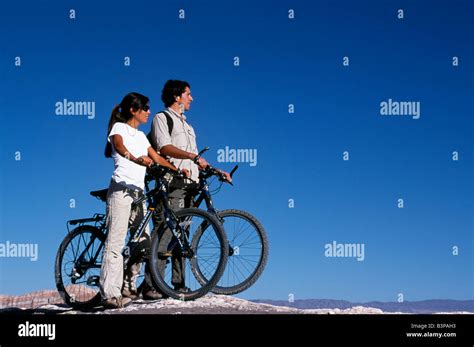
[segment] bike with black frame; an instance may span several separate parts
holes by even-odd
[[[166,265],[172,255],[179,255],[184,261],[184,269],[188,279],[187,285],[190,290],[185,293],[175,289],[171,284],[171,278],[167,278],[164,271],[155,273],[152,285],[170,297],[183,300],[191,300],[201,297],[215,287],[225,268],[227,260],[227,238],[220,222],[208,212],[195,208],[188,208],[174,211],[169,208],[166,181],[162,178],[167,174],[173,176],[177,173],[162,166],[154,165],[148,169],[157,184],[154,189],[146,191],[144,195],[133,202],[132,208],[141,205],[146,198],[148,205],[148,209],[137,229],[129,238],[123,251],[124,269],[138,262],[148,262]],[[107,235],[106,215],[96,214],[91,218],[71,220],[67,222],[68,233],[59,247],[55,262],[55,279],[57,288],[64,301],[71,307],[82,309],[97,306],[101,300],[99,279],[103,252]],[[166,222],[151,237],[152,241],[166,230],[172,233],[171,241],[154,252],[143,248],[140,240],[158,204],[162,204]],[[194,279],[189,275],[197,272],[193,267],[204,268],[206,281]],[[106,203],[107,189],[90,193]],[[191,242],[197,233],[206,237],[199,236],[202,242]],[[70,226],[79,225],[71,231]],[[143,275],[137,282],[143,282]]]
[[[187,192],[194,197],[192,207],[198,208],[204,200],[208,212],[219,220],[224,227],[228,242],[228,256],[226,269],[216,286],[212,289],[212,293],[226,295],[237,294],[247,289],[255,283],[262,273],[266,265],[269,251],[269,245],[265,229],[256,217],[245,211],[236,209],[216,210],[213,204],[212,195],[216,194],[221,188],[223,183],[230,183],[222,172],[210,165],[199,173],[200,181],[197,189],[193,188]],[[192,268],[195,279],[203,283],[207,283],[209,278],[205,271],[197,264]],[[205,235],[203,227],[193,235],[191,243],[193,248],[197,246]],[[220,186],[212,192],[209,189],[208,179],[214,176],[221,182]],[[210,148],[206,147],[198,153],[198,158]],[[231,178],[239,166],[237,164],[230,173]]]

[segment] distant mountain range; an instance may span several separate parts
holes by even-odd
[[[474,313],[474,300],[433,300],[415,301],[393,302],[384,302],[374,301],[362,303],[356,303],[343,300],[319,299],[302,299],[291,302],[282,300],[274,300],[258,299],[260,300],[249,300],[256,303],[264,303],[276,306],[282,306],[300,309],[346,309],[357,306],[371,307],[380,309],[384,312],[400,312],[407,313],[426,314],[442,312],[470,312]]]

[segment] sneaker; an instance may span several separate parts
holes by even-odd
[[[144,300],[156,300],[165,298],[166,296],[162,293],[153,288],[151,288],[144,291],[142,295]]]
[[[103,306],[108,309],[117,309],[122,308],[127,306],[133,301],[129,298],[123,297],[112,297],[114,298],[105,299],[103,302]]]
[[[179,292],[182,293],[187,293],[191,292],[191,289],[188,287],[182,284],[178,285],[174,285],[174,290]]]
[[[131,298],[129,299],[134,300],[138,298],[138,293],[136,289],[132,289],[124,288],[122,291],[122,297]]]

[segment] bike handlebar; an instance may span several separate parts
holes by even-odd
[[[215,168],[210,165],[209,164],[206,168],[200,171],[200,176],[204,178],[208,178],[212,176],[217,176],[220,182],[226,182],[232,185],[233,185],[231,181],[227,181],[226,177],[222,172]],[[204,153],[209,150],[209,147],[206,147],[200,151],[199,152],[195,158],[195,162],[197,162],[202,155]],[[233,173],[234,174],[238,167],[238,165],[236,165],[229,174],[231,178],[232,178]]]
[[[198,156],[200,156],[211,148],[207,147],[205,147],[205,148],[201,150],[198,154]]]
[[[184,174],[180,171],[178,171],[171,169],[167,167],[156,164],[152,164],[147,168],[149,173],[153,176],[156,177],[162,178],[167,173],[179,178],[183,178]]]
[[[238,168],[238,165],[236,165],[231,171],[229,175],[232,177],[234,173]]]
[[[208,150],[209,150],[209,147],[206,147],[200,151],[193,160],[194,163],[197,164],[198,164],[199,159],[201,158],[202,154]]]
[[[146,181],[148,182],[157,177],[161,178],[168,173],[176,177],[181,178],[185,177],[183,173],[180,170],[176,171],[171,169],[167,167],[156,164],[152,164],[146,169],[152,175],[146,175]],[[222,172],[215,168],[210,165],[209,164],[206,168],[200,171],[200,176],[204,178],[208,178],[212,176],[218,177],[219,181],[228,183],[232,185],[232,182],[227,181],[226,176]],[[199,158],[204,153],[209,150],[209,147],[206,147],[198,153],[197,158]],[[236,165],[229,174],[231,178],[235,172],[238,168],[238,165]]]
[[[233,183],[229,181],[227,181],[226,177],[222,172],[215,168],[209,165],[206,168],[201,171],[201,176],[204,178],[208,178],[212,176],[217,176],[220,182],[226,182],[232,185],[233,185]],[[232,170],[229,174],[231,178],[236,170],[237,170],[238,166],[237,164]]]

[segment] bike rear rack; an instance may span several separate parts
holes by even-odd
[[[105,218],[105,214],[101,214],[97,213],[90,218],[76,219],[67,221],[66,225],[67,227],[68,233],[70,233],[71,232],[70,227],[75,226],[80,226],[84,225],[88,223],[94,223],[94,226],[98,227],[99,224],[104,223]]]

